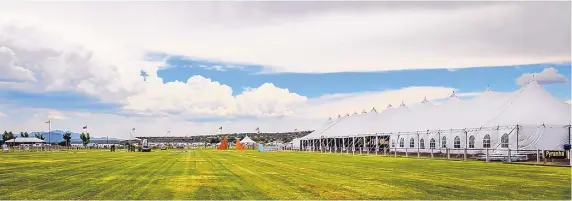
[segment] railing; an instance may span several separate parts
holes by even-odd
[[[36,152],[53,151],[57,151],[72,150],[76,147],[66,146],[52,145],[54,146],[11,146],[6,150],[2,147],[0,147],[0,152]]]
[[[545,150],[517,150],[505,148],[480,149],[470,148],[434,148],[430,149],[410,148],[387,148],[389,147],[379,148],[358,147],[354,148],[350,147],[343,148],[343,147],[334,148],[322,147],[321,150],[319,146],[317,147],[311,147],[301,148],[300,151],[327,153],[337,153],[353,155],[377,155],[393,157],[422,158],[453,160],[467,161],[471,160],[476,161],[492,162],[496,161],[505,163],[524,164],[549,165],[558,166],[566,166],[570,167],[571,162],[570,155],[570,150],[566,150],[566,158],[553,158],[544,156]]]
[[[62,146],[58,145],[44,146],[24,146],[18,145],[20,146],[11,146],[6,150],[5,151],[4,147],[0,146],[0,153],[5,152],[37,152],[56,151],[61,151],[82,150],[111,150],[111,147],[105,147],[75,146]],[[116,146],[116,150],[128,149],[127,148],[126,146]]]

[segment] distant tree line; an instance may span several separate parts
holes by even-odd
[[[299,138],[307,135],[314,131],[300,131],[298,132],[270,133],[234,133],[213,135],[209,135],[180,137],[136,137],[139,139],[149,139],[149,142],[160,143],[189,143],[198,142],[213,143],[218,143],[222,141],[223,137],[227,137],[228,142],[236,142],[236,138],[241,140],[248,136],[254,141],[259,142],[275,142],[273,141],[290,142],[295,138]]]
[[[68,132],[66,132],[66,133],[62,135],[63,141],[59,142],[58,145],[65,146],[69,146],[71,143],[72,133]],[[17,138],[18,137],[14,135],[12,131],[5,131],[2,135],[2,143],[4,143],[10,140]],[[84,146],[90,143],[90,138],[89,133],[85,134],[83,132],[80,136],[83,142]],[[34,132],[34,137],[39,138],[37,139],[45,140],[45,138],[42,133],[37,132],[35,134]],[[30,137],[30,134],[27,132],[20,132],[20,137]]]

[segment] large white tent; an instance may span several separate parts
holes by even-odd
[[[313,140],[322,139],[353,138],[387,136],[391,142],[391,148],[414,148],[416,152],[420,149],[439,148],[499,148],[529,150],[542,149],[561,150],[564,144],[570,143],[570,125],[571,117],[569,104],[554,97],[535,81],[532,81],[516,91],[508,93],[495,92],[488,89],[474,98],[465,100],[459,99],[454,93],[446,100],[438,105],[431,104],[426,99],[410,108],[403,103],[398,107],[389,106],[379,114],[375,111],[343,117],[336,120],[327,122],[314,132],[302,138],[302,144]]]

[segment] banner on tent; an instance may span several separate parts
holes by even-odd
[[[545,158],[562,159],[568,158],[567,157],[567,152],[565,151],[559,151],[549,150],[545,150],[544,155]]]

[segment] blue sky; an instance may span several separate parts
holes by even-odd
[[[482,91],[489,85],[494,91],[512,91],[519,88],[515,80],[525,73],[539,73],[545,68],[552,67],[556,68],[560,74],[565,75],[570,81],[570,64],[542,64],[496,67],[481,67],[450,70],[444,69],[418,70],[385,71],[381,72],[348,72],[319,74],[301,73],[260,73],[263,68],[259,66],[243,66],[243,69],[235,68],[220,70],[207,67],[215,65],[223,66],[226,64],[200,61],[176,57],[167,61],[168,68],[158,71],[158,76],[163,78],[164,82],[171,82],[176,80],[184,81],[193,75],[201,75],[222,83],[231,86],[235,95],[241,92],[245,88],[255,88],[267,82],[272,83],[278,87],[287,89],[298,94],[312,98],[327,94],[342,93],[350,93],[368,91],[380,91],[390,89],[397,89],[410,86],[443,86],[456,88],[463,92],[471,92]],[[565,100],[570,100],[570,83],[545,85],[546,89],[559,98]]]
[[[513,91],[519,88],[515,81],[519,77],[525,73],[537,73],[548,67],[553,67],[570,80],[570,64],[540,64],[499,67],[481,67],[450,70],[444,69],[391,71],[377,72],[350,72],[317,74],[313,73],[260,73],[263,68],[259,66],[242,66],[242,68],[226,68],[219,70],[208,67],[217,65],[222,66],[228,65],[223,63],[188,60],[177,57],[167,60],[168,68],[158,71],[158,76],[163,78],[164,82],[171,82],[176,80],[183,81],[194,75],[200,75],[229,86],[233,89],[233,95],[239,94],[246,88],[255,88],[265,83],[272,83],[278,87],[288,89],[292,92],[310,98],[316,98],[323,95],[342,93],[352,93],[368,91],[381,91],[389,89],[398,89],[410,86],[439,86],[456,88],[463,92],[478,92],[484,90],[489,84],[494,91]],[[92,97],[71,92],[32,93],[14,90],[0,89],[0,98],[4,104],[9,104],[16,107],[20,106],[59,109],[73,109],[81,111],[118,112],[118,105],[103,103]],[[562,100],[570,100],[571,83],[560,83],[556,84],[545,85],[546,90]]]

